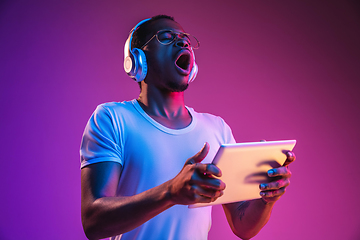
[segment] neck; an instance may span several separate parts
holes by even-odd
[[[184,102],[184,92],[165,92],[147,85],[143,85],[141,92],[137,100],[148,114],[154,116],[152,115],[171,118],[183,113],[183,112],[187,113]]]
[[[153,88],[143,83],[141,92],[138,99],[139,104],[148,115],[163,125],[170,128],[177,129],[183,128],[187,126],[191,123],[191,117],[185,106],[184,101],[184,92],[166,92],[162,91],[157,88]]]

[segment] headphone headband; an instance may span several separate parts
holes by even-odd
[[[129,34],[129,39],[128,37],[129,41],[128,48],[131,52],[131,49],[132,51],[131,46],[133,36],[133,34],[140,26],[141,25],[146,22],[152,19],[150,18],[146,18],[148,19],[145,19],[141,21],[132,29],[131,30]]]

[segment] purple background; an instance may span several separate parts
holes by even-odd
[[[0,101],[1,170],[0,179],[0,239],[86,239],[80,221],[80,180],[79,145],[86,122],[97,105],[109,101],[121,101],[136,98],[139,92],[138,86],[127,77],[123,70],[123,46],[129,31],[140,20],[158,14],[172,15],[189,32],[195,35],[201,42],[201,48],[196,51],[199,75],[186,93],[186,104],[198,110],[222,116],[232,128],[238,142],[268,140],[298,139],[295,149],[298,160],[290,166],[293,173],[292,182],[286,194],[277,202],[268,225],[253,239],[360,239],[359,176],[360,162],[358,158],[359,147],[360,17],[360,4],[356,1],[291,1],[287,0],[265,1],[254,0],[190,1],[149,0],[137,1],[96,1],[2,0],[0,4]],[[229,229],[220,207],[215,207],[209,239],[236,239]]]

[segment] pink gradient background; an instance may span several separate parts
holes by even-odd
[[[300,240],[307,239],[360,239],[359,185],[360,181],[359,139],[360,31],[360,4],[356,1],[291,1],[287,0],[267,1],[240,1],[236,0],[208,1],[171,1],[167,0],[137,1],[89,1],[9,0],[0,2],[0,137],[1,159],[0,190],[0,239],[86,239],[80,221],[80,180],[79,145],[86,122],[97,105],[109,101],[121,101],[136,98],[139,92],[138,86],[127,77],[123,70],[123,45],[131,28],[140,20],[158,14],[172,15],[189,32],[194,34],[201,42],[201,48],[195,52],[200,73],[186,94],[186,104],[198,110],[222,116],[232,128],[238,142],[269,140],[297,139],[298,143],[295,149],[298,160],[290,166],[293,173],[292,182],[286,194],[276,204],[270,221],[254,239]],[[227,224],[221,208],[215,206],[209,239],[236,239]]]

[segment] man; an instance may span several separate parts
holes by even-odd
[[[191,35],[185,33],[181,26],[170,17],[161,15],[142,22],[136,26],[129,36],[129,49],[125,50],[125,70],[140,83],[141,91],[138,99],[119,103],[108,103],[100,105],[89,120],[85,130],[81,146],[81,158],[82,220],[85,233],[90,240],[108,237],[115,239],[206,239],[211,221],[211,207],[206,207],[191,209],[187,205],[197,203],[214,201],[222,195],[226,184],[213,176],[221,176],[221,171],[214,165],[210,164],[220,144],[235,142],[229,127],[221,118],[208,114],[198,113],[184,104],[184,91],[196,74],[196,67],[194,59],[193,48],[198,44],[196,40],[191,41]],[[273,182],[261,185],[261,199],[222,205],[229,223],[234,233],[241,238],[248,239],[256,235],[268,220],[275,201],[279,199],[289,184],[290,171],[284,166],[269,171],[270,177],[276,177]],[[287,155],[286,165],[296,158],[290,151]]]

